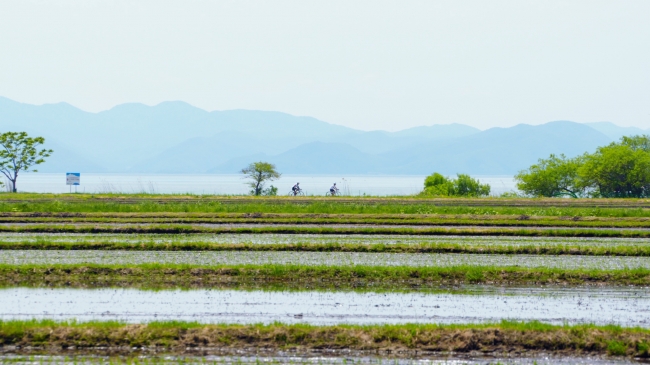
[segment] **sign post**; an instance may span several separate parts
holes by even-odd
[[[76,186],[80,186],[80,173],[79,173],[70,172],[66,173],[66,184],[70,186],[70,192],[73,185],[75,186],[75,193],[77,191]]]

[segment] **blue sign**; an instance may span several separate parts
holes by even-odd
[[[69,185],[80,185],[80,173],[73,173],[69,172],[67,173],[66,174],[66,184]]]

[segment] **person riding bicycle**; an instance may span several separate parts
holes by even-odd
[[[292,191],[294,195],[294,196],[298,194],[301,190],[299,186],[299,182],[298,182],[292,187]]]
[[[333,183],[333,185],[330,189],[330,193],[331,195],[335,195],[338,191],[339,190],[336,185],[336,183]]]

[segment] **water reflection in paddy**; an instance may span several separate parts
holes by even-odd
[[[385,235],[293,234],[98,234],[22,233],[3,233],[0,242],[24,242],[28,243],[53,242],[95,243],[100,242],[161,244],[170,243],[192,243],[237,244],[246,243],[263,245],[268,244],[409,244],[447,244],[517,246],[562,246],[566,245],[596,247],[627,246],[647,246],[649,240],[645,238],[550,237],[450,236]]]
[[[650,327],[650,289],[608,288],[535,289],[531,288],[469,288],[463,294],[441,293],[370,293],[348,292],[287,292],[220,290],[187,290],[143,291],[132,289],[53,289],[9,288],[0,290],[0,320],[38,318],[92,320],[119,320],[129,322],[139,322],[173,320],[194,321],[205,323],[268,323],[276,321],[288,323],[333,324],[345,323],[358,324],[385,323],[448,323],[493,322],[505,319],[520,320],[538,320],[550,323],[590,323]]]
[[[447,357],[410,359],[406,358],[388,358],[347,356],[343,357],[331,356],[298,356],[294,355],[276,356],[213,356],[209,355],[200,357],[183,356],[179,357],[172,356],[156,357],[139,356],[132,362],[140,364],[167,364],[172,365],[181,364],[185,365],[197,364],[241,365],[280,364],[311,365],[416,365],[473,365],[506,364],[518,365],[531,364],[541,365],[545,364],[574,365],[590,364],[595,365],[613,364],[617,365],[638,364],[638,362],[624,358],[598,357],[569,357],[547,356],[515,358],[498,358],[490,357],[480,358],[466,357],[456,358],[452,356]],[[129,363],[128,358],[123,358],[119,361],[114,357],[86,356],[30,356],[0,355],[0,363],[23,365],[50,364],[70,365],[85,364],[102,364]]]
[[[131,265],[157,263],[162,264],[213,265],[261,265],[272,264],[276,265],[345,266],[397,266],[420,267],[447,267],[469,265],[473,266],[534,267],[570,269],[598,269],[609,270],[643,268],[650,268],[650,257],[596,256],[510,255],[486,254],[434,254],[412,253],[371,253],[349,252],[297,252],[283,251],[275,252],[253,251],[193,251],[189,252],[175,251],[119,251],[83,250],[0,250],[0,264],[21,265],[37,264],[42,265],[85,264],[118,265]]]

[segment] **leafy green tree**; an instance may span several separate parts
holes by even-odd
[[[634,137],[623,137],[620,143],[613,143],[608,146],[598,148],[596,153],[586,156],[584,165],[580,168],[578,172],[585,186],[593,187],[594,191],[593,195],[608,198],[637,198],[650,197],[650,148],[650,138],[646,136],[636,136]]]
[[[450,179],[438,173],[435,173],[425,178],[424,189],[421,195],[434,196],[454,196],[475,197],[486,196],[490,194],[490,186],[487,184],[482,184],[476,179],[471,178],[469,175],[463,174],[458,174],[456,179]]]
[[[422,193],[423,195],[438,196],[449,196],[453,194],[453,183],[449,179],[442,175],[436,172],[431,175],[426,177],[424,183],[424,190]]]
[[[12,192],[17,192],[17,187],[16,183],[20,172],[27,171],[34,166],[45,162],[45,158],[49,157],[54,151],[46,149],[37,150],[45,141],[43,137],[30,138],[26,132],[7,132],[0,135],[0,170],[7,178],[11,185],[10,187]],[[35,169],[31,172],[38,172]]]
[[[628,146],[636,151],[641,150],[650,153],[650,135],[637,135],[635,136],[625,136],[621,138],[621,142],[619,144]]]
[[[253,162],[240,172],[246,176],[243,177],[250,180],[247,184],[252,188],[251,195],[259,196],[260,195],[277,195],[277,188],[272,186],[268,189],[264,189],[265,183],[276,179],[280,178],[281,174],[276,171],[275,165],[265,162]]]
[[[454,190],[454,196],[467,196],[472,197],[489,196],[491,188],[489,184],[480,184],[479,180],[471,178],[468,174],[458,174],[457,179],[453,180]]]
[[[536,196],[550,197],[569,196],[577,198],[583,195],[586,187],[579,182],[578,170],[582,165],[584,160],[584,156],[568,159],[564,154],[558,155],[551,154],[548,159],[539,159],[537,164],[533,165],[526,170],[520,171],[515,177],[517,184],[517,188],[521,191],[529,195]]]

